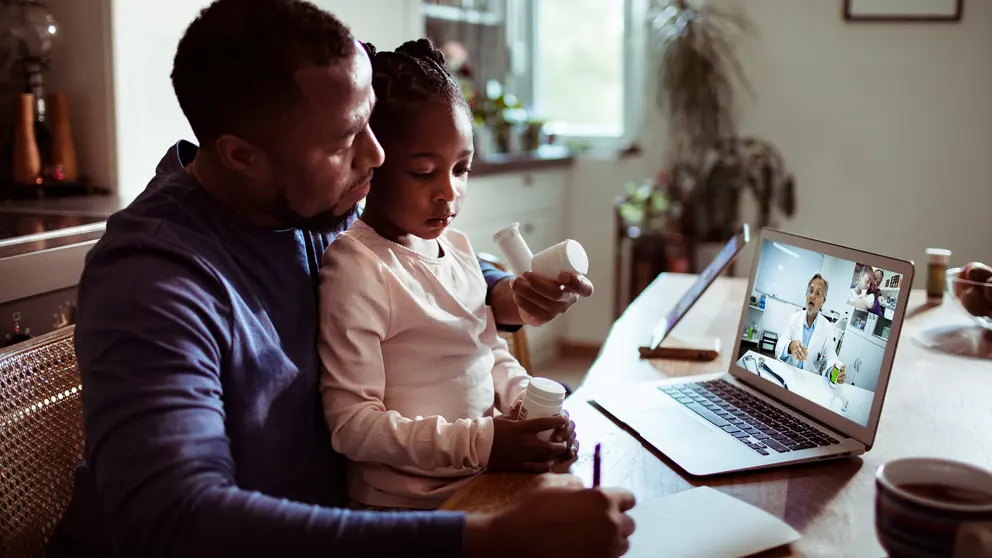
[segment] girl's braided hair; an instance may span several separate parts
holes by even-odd
[[[394,51],[378,52],[372,44],[363,43],[372,63],[373,75],[373,86],[377,100],[370,124],[375,133],[381,133],[391,124],[401,121],[406,111],[429,104],[440,104],[469,109],[459,85],[446,68],[444,55],[427,38],[406,42]]]

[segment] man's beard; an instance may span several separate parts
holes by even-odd
[[[281,190],[275,201],[274,213],[277,219],[288,227],[296,228],[320,234],[327,234],[341,232],[345,226],[350,224],[360,211],[358,202],[340,214],[336,214],[334,208],[328,210],[309,217],[304,217],[291,208],[284,190]],[[371,180],[374,173],[370,170],[365,176],[357,179],[344,190],[345,194]],[[284,185],[290,180],[283,180]]]
[[[359,213],[359,207],[357,203],[342,214],[338,215],[332,210],[325,211],[309,217],[303,217],[289,207],[284,196],[280,196],[277,201],[275,209],[277,218],[289,227],[296,228],[320,234],[327,234],[341,232],[343,228],[351,222]]]

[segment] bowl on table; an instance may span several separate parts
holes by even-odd
[[[947,290],[951,298],[955,301],[983,327],[992,330],[992,273],[984,266],[974,266],[970,264],[963,268],[954,268],[947,271]]]

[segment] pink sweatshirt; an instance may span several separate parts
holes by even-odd
[[[435,508],[488,464],[494,433],[493,421],[494,397],[498,396],[504,413],[520,398],[530,379],[498,335],[492,313],[485,301],[487,288],[475,254],[465,234],[449,229],[439,239],[443,257],[432,258],[385,239],[360,220],[326,249],[321,270],[319,355],[323,366],[320,390],[334,449],[348,457],[348,492],[351,497],[367,505],[427,509]]]

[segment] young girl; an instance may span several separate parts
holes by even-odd
[[[547,472],[551,458],[573,454],[574,435],[563,418],[513,421],[513,411],[530,378],[508,351],[486,303],[487,287],[468,237],[448,227],[466,202],[466,181],[473,160],[472,116],[457,84],[445,69],[443,55],[427,40],[406,43],[394,52],[379,52],[367,45],[373,68],[373,86],[377,99],[370,125],[386,152],[386,163],[376,171],[361,219],[325,251],[321,274],[320,353],[323,369],[321,388],[324,409],[334,448],[349,458],[348,491],[356,507],[426,509],[435,508],[484,467]],[[536,433],[558,427],[553,442],[541,442]],[[492,418],[495,404],[507,417]]]

